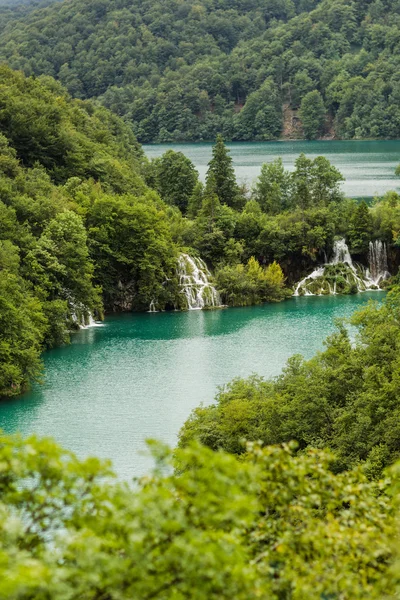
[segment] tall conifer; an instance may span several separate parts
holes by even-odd
[[[206,180],[207,187],[211,178],[215,192],[220,202],[229,206],[234,207],[238,199],[239,192],[234,171],[232,164],[232,159],[229,155],[229,151],[225,145],[222,136],[219,134],[216,139],[216,143],[212,152],[212,158],[208,165]]]

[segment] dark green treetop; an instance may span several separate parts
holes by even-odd
[[[206,186],[212,180],[213,190],[221,203],[233,207],[237,204],[239,192],[234,171],[232,164],[232,159],[229,155],[229,151],[226,147],[224,143],[223,137],[219,134],[216,139],[216,143],[213,148],[212,153],[212,158],[208,165],[208,169],[206,179]]]

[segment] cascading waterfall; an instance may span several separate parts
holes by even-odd
[[[81,302],[76,300],[70,290],[66,289],[63,289],[63,293],[68,303],[68,307],[70,312],[70,317],[76,328],[81,329],[86,329],[92,327],[104,326],[101,322],[95,320],[94,316],[90,310],[86,305]]]
[[[385,244],[379,240],[370,243],[369,252],[370,269],[367,269],[361,265],[353,263],[345,238],[335,241],[333,251],[333,257],[331,261],[318,268],[298,283],[295,289],[294,296],[324,295],[342,293],[350,293],[354,291],[364,291],[374,289],[380,289],[378,284],[391,275],[387,269],[387,253]]]
[[[309,290],[308,285],[313,281],[318,281],[324,274],[324,267],[319,267],[306,277],[297,284],[294,294],[294,296],[304,295],[305,296],[311,296],[315,294]]]
[[[369,247],[369,271],[371,280],[378,286],[380,282],[391,276],[388,270],[387,255],[387,251],[386,244],[380,240],[373,241],[375,242],[370,242]]]
[[[202,259],[197,257],[192,257],[187,254],[181,253],[178,259],[177,273],[179,281],[180,292],[184,295],[188,310],[202,309],[208,307],[217,307],[221,306],[220,296],[214,286],[209,281],[211,275],[206,265]]]
[[[156,308],[156,307],[155,303],[154,298],[150,303],[148,312],[150,313],[154,313],[158,312]]]
[[[96,321],[91,313],[89,313],[89,315],[87,323],[82,322],[79,324],[79,328],[82,329],[86,329],[94,327],[103,327],[104,325],[101,321]]]
[[[334,242],[333,254],[333,258],[330,264],[347,263],[350,268],[354,269],[352,259],[347,245],[344,238],[341,239]]]

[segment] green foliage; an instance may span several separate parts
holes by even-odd
[[[0,216],[1,338],[1,370],[0,395],[18,395],[38,376],[41,366],[39,357],[42,350],[69,341],[69,332],[88,322],[91,315],[102,318],[104,302],[106,308],[147,308],[154,297],[162,307],[176,297],[175,249],[165,211],[165,206],[156,194],[147,188],[142,178],[142,152],[129,128],[103,108],[84,102],[71,100],[59,84],[49,78],[28,79],[4,66],[0,68],[0,122],[3,133],[0,137]],[[167,278],[171,278],[171,286],[163,286]]]
[[[323,597],[341,597],[346,599],[395,597],[396,578],[390,570],[396,533],[396,510],[388,491],[388,485],[398,486],[396,470],[380,485],[368,482],[360,470],[335,476],[330,470],[331,455],[313,451],[296,456],[292,448],[248,446],[244,461],[194,445],[176,451],[173,460],[169,448],[151,443],[157,466],[153,474],[132,485],[113,482],[109,466],[94,459],[80,461],[50,440],[1,436],[0,461],[2,468],[0,483],[0,597],[10,600],[53,598],[121,599],[151,599],[194,598],[201,600],[281,598],[318,600]],[[164,474],[171,461],[179,467],[180,473]]]
[[[244,140],[271,140],[279,137],[282,129],[282,115],[281,98],[277,87],[272,80],[267,80],[258,90],[253,92],[248,95],[245,105],[239,113],[234,121],[234,132],[233,139]]]
[[[315,90],[305,95],[301,102],[300,111],[300,115],[302,122],[305,137],[308,139],[315,139],[323,133],[325,114],[325,108],[322,96],[319,91]]]
[[[86,303],[90,308],[94,308],[99,301],[95,291],[92,287],[92,280],[93,266],[89,258],[86,232],[81,217],[69,210],[64,210],[48,223],[34,248],[27,254],[25,267],[30,279],[36,287],[41,288],[51,300],[63,296],[73,304],[80,303]]]
[[[235,453],[243,453],[242,439],[262,441],[268,445],[297,439],[302,449],[308,446],[333,449],[337,457],[336,469],[351,468],[363,460],[367,473],[381,474],[382,468],[396,461],[400,456],[398,429],[398,413],[400,409],[398,398],[399,345],[400,340],[399,289],[388,293],[387,300],[382,307],[372,304],[357,313],[351,323],[359,328],[357,344],[352,344],[346,329],[342,327],[326,341],[326,350],[309,361],[305,361],[300,357],[292,357],[278,380],[268,382],[255,378],[234,381],[217,396],[217,404],[210,407],[196,409],[181,431],[181,444],[194,438],[214,449],[222,449]]]
[[[119,120],[103,109],[88,103],[70,100],[64,89],[49,77],[42,77],[39,82],[32,78],[28,79],[2,65],[0,69],[0,128],[24,166],[31,167],[37,163],[43,165],[55,182],[64,182],[71,176],[93,177],[106,183],[116,192],[144,190],[144,186],[138,174],[142,153],[131,131]]]
[[[17,279],[36,303],[44,322],[32,346],[32,377],[37,375],[40,350],[69,341],[69,331],[89,321],[91,315],[102,318],[103,310],[147,310],[152,302],[159,309],[179,308],[181,296],[176,268],[178,252],[194,250],[216,273],[224,303],[240,305],[285,299],[288,294],[282,283],[287,279],[290,285],[331,251],[335,235],[345,235],[355,242],[362,235],[364,253],[372,234],[372,228],[365,230],[365,218],[385,230],[385,240],[395,245],[400,228],[392,200],[370,209],[343,199],[339,186],[342,176],[323,156],[312,161],[303,155],[298,158],[294,174],[287,173],[279,161],[265,166],[250,198],[237,185],[231,159],[221,136],[217,138],[204,187],[198,180],[192,164],[183,154],[170,151],[152,164],[146,163],[129,129],[116,117],[88,102],[72,101],[59,84],[49,78],[27,79],[3,66],[0,70],[1,118],[4,124],[4,135],[0,136],[0,268]],[[18,383],[1,393],[18,393],[26,384],[31,372],[25,368]],[[12,367],[12,356],[5,353],[4,370]]]
[[[400,246],[400,196],[394,191],[386,194],[381,198],[376,201],[372,208],[371,212],[373,220],[373,226],[374,234],[378,239],[382,239],[390,244],[393,243],[396,247]]]
[[[294,75],[292,84],[290,84],[290,96],[291,102],[290,102],[292,109],[299,109],[303,99],[308,93],[313,91],[315,88],[314,82],[309,75],[307,70],[303,70],[298,72]]]
[[[278,158],[271,163],[263,163],[261,171],[254,188],[254,196],[264,211],[269,214],[277,214],[289,207],[290,198],[289,198],[291,183],[290,174],[284,169],[282,159]]]
[[[95,265],[95,279],[102,286],[105,305],[114,311],[125,310],[147,310],[152,300],[156,300],[161,309],[169,302],[173,305],[175,291],[162,284],[175,276],[177,254],[172,241],[164,210],[159,210],[152,202],[152,197],[135,198],[128,196],[118,198],[110,196],[101,196],[92,203],[87,215],[89,246]]]
[[[233,306],[241,306],[252,305],[268,301],[278,301],[286,298],[286,292],[284,289],[284,276],[281,267],[275,262],[264,269],[253,256],[251,257],[246,265],[240,264],[233,266],[225,266],[216,271],[216,284],[221,296],[223,303]]]
[[[46,327],[46,320],[39,301],[33,297],[24,281],[17,275],[3,268],[0,268],[0,397],[16,395],[24,391],[31,380],[37,378],[41,371],[40,346]]]
[[[212,158],[209,163],[206,180],[206,191],[210,194],[215,194],[221,203],[233,207],[237,206],[238,200],[239,190],[237,185],[231,157],[229,156],[229,152],[224,143],[222,136],[218,135],[212,151]]]
[[[365,201],[363,201],[357,206],[350,224],[349,234],[349,238],[352,250],[356,253],[360,253],[365,252],[368,248],[369,242],[371,239],[373,231],[373,218]]]
[[[189,201],[193,194],[198,180],[198,175],[191,161],[182,153],[169,150],[160,158],[155,160],[153,167],[155,174],[155,186],[161,197],[166,203],[179,208],[184,214],[187,210]]]
[[[55,76],[74,97],[85,99],[97,98],[108,108],[132,124],[140,142],[198,141],[214,139],[221,132],[226,140],[271,139],[281,136],[283,106],[295,111],[303,104],[305,136],[318,136],[325,119],[338,138],[400,138],[399,35],[400,13],[397,1],[378,0],[374,2],[333,0],[253,0],[249,2],[210,0],[173,2],[162,0],[153,3],[122,0],[94,5],[74,0],[68,3],[2,11],[0,31],[0,59],[28,74]],[[63,147],[74,145],[68,133],[61,140],[48,124],[59,162],[70,162],[61,154]],[[40,114],[52,114],[56,121],[59,117],[57,106],[50,102],[27,129],[42,129]],[[33,148],[27,137],[29,152],[42,152],[48,142],[41,138],[44,145]],[[23,121],[27,110],[16,97]]]

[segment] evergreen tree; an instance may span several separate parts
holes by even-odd
[[[193,189],[192,193],[189,199],[187,209],[187,216],[190,218],[195,218],[201,208],[204,194],[204,187],[202,183],[198,181]]]
[[[209,166],[206,178],[206,186],[209,187],[211,178],[212,179],[215,192],[220,202],[232,207],[238,203],[239,192],[234,171],[232,164],[232,160],[229,155],[229,151],[225,145],[222,136],[218,135],[216,139],[216,143],[212,152],[212,158],[208,165]]]
[[[312,160],[306,157],[303,152],[295,161],[295,170],[292,175],[293,183],[294,184],[293,188],[292,207],[298,207],[304,210],[308,209],[312,204],[312,197],[311,193],[312,185]]]

